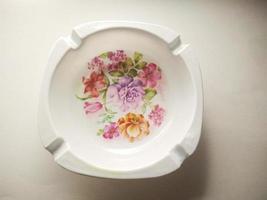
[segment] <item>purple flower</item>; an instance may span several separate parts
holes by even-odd
[[[162,123],[164,118],[165,110],[158,105],[155,105],[153,109],[150,113],[148,117],[149,117],[149,118],[153,123],[156,126],[160,126]]]
[[[106,139],[112,139],[114,137],[118,137],[119,135],[119,129],[116,123],[114,122],[111,123],[107,125],[106,124],[104,128],[103,137]]]
[[[142,86],[142,82],[139,80],[134,80],[133,78],[129,77],[126,76],[119,79],[119,83],[111,85],[108,89],[107,94],[108,101],[118,105],[120,106],[123,112],[124,112],[130,109],[135,109],[139,106],[143,99],[144,94],[145,94],[144,90]]]

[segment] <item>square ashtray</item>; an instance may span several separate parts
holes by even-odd
[[[59,38],[52,49],[47,65],[40,96],[39,119],[39,131],[45,148],[52,153],[56,162],[63,167],[80,174],[111,178],[143,178],[160,176],[174,171],[181,165],[185,158],[193,153],[198,143],[201,131],[203,106],[202,83],[200,69],[189,44],[184,44],[177,33],[165,27],[148,23],[121,21],[101,21],[82,24],[74,28],[70,36]]]

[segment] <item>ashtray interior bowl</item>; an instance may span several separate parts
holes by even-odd
[[[75,28],[71,36],[60,38],[55,44],[50,56],[43,84],[40,101],[39,124],[41,136],[44,145],[54,156],[57,163],[66,168],[75,172],[88,175],[113,178],[139,178],[159,176],[173,171],[179,167],[185,158],[193,152],[197,145],[200,136],[203,108],[201,78],[199,68],[192,54],[190,46],[181,42],[179,35],[167,28],[156,25],[133,22],[94,22],[81,25]]]

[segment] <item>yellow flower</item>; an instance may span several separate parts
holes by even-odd
[[[148,135],[149,133],[149,125],[148,120],[147,122],[142,114],[127,113],[124,117],[122,117],[118,120],[118,124],[120,132],[122,135],[129,139],[130,142],[132,142],[136,139],[138,138],[142,138],[144,135]]]

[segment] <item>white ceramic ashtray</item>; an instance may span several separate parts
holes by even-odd
[[[77,173],[94,176],[112,178],[140,178],[161,176],[177,169],[187,156],[191,155],[197,146],[201,132],[203,105],[201,73],[198,65],[192,54],[190,45],[182,43],[179,34],[167,28],[158,25],[136,22],[114,21],[88,23],[77,26],[69,37],[63,37],[57,40],[52,50],[49,58],[41,92],[39,114],[39,125],[41,138],[46,149],[52,153],[56,162],[63,167]]]

